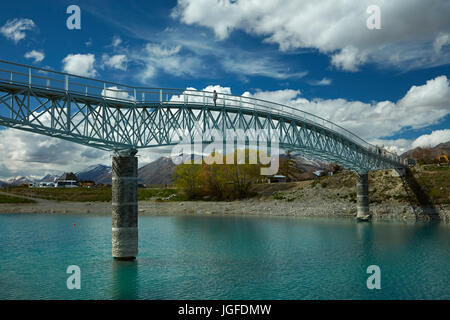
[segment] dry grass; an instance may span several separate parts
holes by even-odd
[[[391,170],[384,170],[374,171],[369,174],[369,198],[371,203],[379,203],[388,201],[407,202],[419,204],[428,201],[434,204],[446,204],[450,203],[450,167],[440,167],[436,165],[426,165],[413,168],[410,176],[413,181],[408,182],[406,189],[401,177],[392,176]],[[274,198],[279,199],[291,199],[294,197],[299,200],[314,197],[322,199],[331,198],[339,198],[347,200],[351,202],[356,202],[356,173],[348,171],[344,171],[331,176],[324,176],[315,180],[309,185],[302,188],[294,192],[280,190],[273,193]]]
[[[81,188],[38,188],[18,187],[4,188],[3,191],[13,194],[48,200],[61,201],[86,202],[94,202],[98,201],[103,202],[109,202],[112,198],[112,194],[111,187]],[[158,198],[163,199],[173,194],[177,195],[170,200],[176,200],[178,196],[177,190],[172,189],[158,189],[154,188],[150,189],[140,189],[138,191],[138,200],[147,200],[155,197]]]

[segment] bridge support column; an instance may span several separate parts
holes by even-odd
[[[368,173],[366,172],[364,173],[358,173],[357,178],[357,183],[356,187],[357,191],[357,215],[356,217],[358,221],[366,221],[370,220],[371,216],[369,210],[369,192]]]
[[[114,153],[112,160],[112,252],[112,256],[118,260],[134,260],[138,253],[138,213],[137,190],[137,171],[138,161],[136,156],[137,150],[127,150]]]

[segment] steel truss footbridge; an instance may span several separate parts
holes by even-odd
[[[288,106],[253,98],[219,93],[215,102],[213,92],[160,88],[135,87],[68,74],[0,60],[0,126],[13,128],[67,140],[88,146],[110,151],[132,150],[179,144],[182,138],[181,133],[188,132],[193,137],[215,129],[225,133],[228,129],[257,130],[265,130],[278,135],[280,148],[292,150],[310,158],[337,163],[349,169],[362,172],[379,169],[399,168],[403,166],[402,158],[372,145],[338,125],[320,117]],[[206,138],[205,143],[212,141]]]
[[[137,160],[135,156],[138,149],[182,144],[186,145],[186,132],[191,142],[201,137],[204,143],[216,142],[214,132],[219,132],[226,141],[229,132],[265,132],[269,145],[274,136],[279,148],[292,150],[308,157],[337,163],[357,172],[357,220],[370,220],[369,203],[368,171],[403,167],[401,158],[368,143],[354,134],[327,120],[289,106],[247,97],[200,91],[160,88],[134,87],[14,63],[0,60],[0,126],[8,127],[67,140],[91,147],[113,151],[112,182],[112,254],[115,259],[134,259],[138,254],[138,233]],[[250,146],[258,145],[258,141],[250,141],[252,135],[246,135]]]

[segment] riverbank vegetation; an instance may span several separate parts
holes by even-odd
[[[10,204],[18,203],[22,204],[23,203],[36,203],[36,201],[29,199],[18,197],[8,195],[0,194],[0,203],[12,203]]]
[[[246,198],[253,195],[251,188],[255,183],[262,180],[260,173],[262,166],[259,164],[250,164],[249,158],[259,156],[256,151],[247,149],[236,151],[228,155],[224,155],[219,153],[213,153],[204,159],[202,164],[180,164],[176,169],[174,173],[174,186],[183,192],[187,199],[233,200]],[[238,158],[242,160],[243,164],[238,164]]]
[[[369,200],[371,204],[380,203],[387,203],[391,201],[416,205],[441,205],[450,204],[450,166],[428,165],[418,165],[407,170],[409,170],[405,177],[397,176],[390,170],[381,170],[370,172],[369,177]],[[290,201],[294,199],[300,200],[305,199],[317,199],[317,201],[323,201],[326,199],[341,199],[352,203],[356,203],[356,173],[349,171],[343,171],[330,176],[322,176],[313,181],[310,185],[285,191],[280,191],[273,194],[273,198],[278,200],[282,199]]]
[[[111,187],[79,188],[40,188],[18,187],[3,188],[2,191],[7,192],[13,195],[27,196],[28,197],[48,200],[59,201],[88,202],[110,202],[112,197]],[[171,188],[138,188],[138,200],[149,200],[153,199],[158,200],[164,200],[168,199],[173,200],[184,200],[180,192]],[[17,201],[28,199],[17,198]],[[18,203],[26,203],[24,202],[15,202]],[[33,199],[28,201],[33,202]]]
[[[312,180],[281,183],[266,183],[265,179],[259,175],[260,165],[191,165],[179,165],[175,173],[176,177],[174,186],[166,188],[138,188],[138,200],[169,201],[204,200],[208,201],[223,200],[227,201],[248,198],[265,200],[298,201],[315,201],[319,203],[331,199],[337,199],[351,203],[356,203],[356,173],[349,171],[338,171],[331,176],[325,175]],[[371,172],[369,176],[369,198],[371,204],[393,202],[414,204],[441,205],[450,204],[450,166],[434,165],[418,165],[410,169],[409,174],[404,178],[393,175],[391,170],[382,170]],[[0,203],[33,203],[32,199],[18,198],[13,195],[57,201],[88,202],[111,202],[111,187],[81,188],[45,188],[11,187],[1,189],[11,195],[0,196]]]

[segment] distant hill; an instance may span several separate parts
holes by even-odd
[[[427,148],[425,147],[418,147],[414,149],[408,151],[402,154],[402,157],[409,158],[414,158],[420,161],[421,160],[427,163],[435,160],[439,156],[443,154],[450,156],[450,141],[438,144],[434,147]]]
[[[112,170],[111,166],[109,166],[98,164],[99,165],[94,165],[89,167],[82,171],[75,173],[75,174],[80,181],[94,181],[95,183],[110,184],[111,184],[112,180]]]
[[[138,169],[138,175],[139,183],[146,184],[164,185],[173,183],[172,178],[176,166],[170,157],[161,157],[154,161],[145,165]],[[112,184],[112,167],[100,164],[97,164],[75,173],[79,181],[93,181],[98,184]],[[44,182],[51,182],[60,177],[60,175],[48,174],[40,179],[36,179],[28,177],[17,177],[9,179],[6,181],[0,181],[0,186],[3,184],[7,184],[16,186],[23,183]],[[318,161],[310,160],[300,156],[296,156],[295,158],[298,168],[302,170],[303,172],[308,173],[325,168],[328,164]],[[284,154],[279,156],[283,158]],[[194,157],[198,159],[198,155]]]
[[[172,184],[172,175],[175,169],[175,165],[169,157],[162,157],[138,169],[138,175],[139,183],[146,184]],[[76,173],[79,180],[88,181],[94,181],[97,183],[108,184],[112,184],[112,167],[99,164],[86,168],[86,169]]]
[[[325,169],[327,166],[328,168],[328,163],[323,162],[315,160],[308,159],[304,157],[300,156],[296,156],[295,159],[296,159],[297,167],[305,172],[313,172],[313,171]]]
[[[172,183],[172,177],[175,170],[176,166],[170,157],[161,157],[156,160],[143,166],[138,169],[138,175],[139,183],[146,184],[150,184],[163,185]],[[89,167],[82,171],[76,173],[79,180],[86,180],[95,181],[96,183],[111,184],[112,182],[112,177],[111,166],[99,165]],[[327,164],[318,161],[310,160],[300,156],[296,156],[297,167],[306,172],[311,172],[325,168]]]
[[[290,169],[293,170],[288,174],[290,181],[297,181],[308,180],[313,179],[314,175],[313,172],[320,170],[329,169],[329,163],[319,161],[306,158],[300,155],[297,155],[292,157],[295,161],[294,168]],[[286,154],[281,154],[279,159],[280,163],[280,169],[277,174],[286,174],[283,169],[284,163],[286,159]]]
[[[149,184],[172,184],[172,176],[175,170],[176,166],[170,157],[162,157],[142,167],[138,171],[138,177],[140,183]]]

